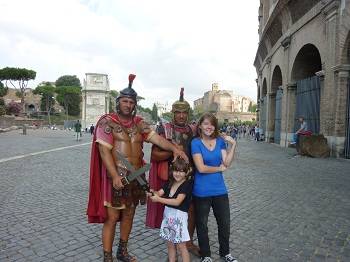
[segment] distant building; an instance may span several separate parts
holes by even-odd
[[[83,128],[88,127],[93,123],[95,125],[99,118],[104,114],[109,113],[109,90],[110,92],[109,84],[108,75],[104,74],[92,73],[86,73],[86,78],[84,79],[84,83],[82,91],[82,119],[81,123]]]
[[[220,90],[218,83],[213,83],[211,90],[204,93],[204,96],[194,101],[194,109],[202,111],[209,111],[217,113],[221,116],[225,115],[229,119],[222,119],[224,120],[233,121],[233,119],[237,120],[241,118],[236,114],[236,116],[228,113],[248,113],[244,115],[249,115],[249,107],[250,105],[254,105],[256,103],[251,99],[244,96],[234,95],[233,90]],[[255,113],[252,113],[252,119],[255,118]],[[244,120],[248,120],[246,116]]]
[[[158,111],[158,116],[160,116],[164,113],[172,111],[171,110],[171,106],[167,101],[164,103],[156,102],[156,106]]]

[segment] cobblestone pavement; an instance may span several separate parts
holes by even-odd
[[[239,141],[236,159],[232,168],[224,174],[229,189],[231,212],[231,249],[239,262],[248,261],[350,261],[350,161],[339,159],[292,158],[294,151],[269,144],[243,140]],[[1,159],[23,154],[72,145],[81,145],[72,148],[6,161],[0,163],[0,261],[102,261],[101,253],[101,225],[87,224],[85,213],[88,189],[88,170],[90,146],[85,144],[92,138],[88,135],[83,136],[81,143],[74,140],[74,132],[30,130],[27,136],[19,135],[18,131],[0,134]],[[146,229],[144,223],[146,209],[141,205],[137,210],[129,246],[130,251],[141,261],[167,261],[166,244],[158,237],[158,231]],[[216,222],[211,213],[209,222],[210,238],[214,261],[219,261]],[[150,146],[145,146],[146,156],[149,156]]]

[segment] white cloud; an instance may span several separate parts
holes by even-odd
[[[34,87],[41,81],[54,81],[60,76],[66,74],[77,74],[82,81],[86,72],[108,73],[112,89],[123,89],[127,84],[127,78],[130,71],[137,74],[134,87],[140,95],[146,98],[142,105],[150,106],[157,101],[167,101],[172,102],[177,99],[180,87],[185,86],[185,99],[192,101],[202,96],[204,92],[210,89],[213,82],[219,82],[221,88],[234,90],[234,92],[255,98],[256,87],[253,60],[255,56],[258,40],[257,30],[258,26],[257,15],[259,1],[240,1],[220,0],[216,1],[182,0],[175,1],[161,0],[138,1],[134,0],[123,1],[111,0],[18,0],[0,1],[0,8],[2,12],[0,19],[0,67],[9,66],[26,67],[37,71],[37,79],[30,84]]]

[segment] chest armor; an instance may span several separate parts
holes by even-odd
[[[129,128],[124,127],[116,123],[110,123],[110,127],[112,128],[113,141],[113,147],[112,151],[115,152],[116,150],[120,152],[134,167],[136,170],[142,166],[142,161],[143,155],[142,151],[143,143],[143,139],[141,133],[141,128],[135,124]],[[116,166],[124,166],[120,161],[116,159],[115,153],[113,153],[114,163],[115,161]]]

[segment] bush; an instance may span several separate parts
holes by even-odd
[[[7,114],[12,114],[16,115],[20,113],[22,108],[20,104],[15,102],[10,102],[7,106],[6,110]]]
[[[5,102],[3,98],[0,97],[0,106],[5,106]]]

